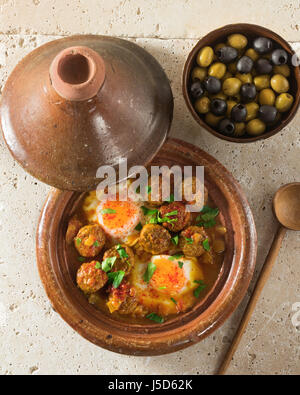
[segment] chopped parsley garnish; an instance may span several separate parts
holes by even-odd
[[[117,258],[117,257],[113,256],[115,257],[109,257],[103,260],[101,267],[103,271],[107,272],[111,270]]]
[[[179,240],[179,236],[177,235],[175,235],[175,236],[171,238],[171,240],[174,245],[178,245]]]
[[[125,249],[119,244],[116,247],[116,248],[119,254],[120,258],[127,258],[129,257],[128,254],[127,254]]]
[[[80,262],[85,262],[85,258],[81,256],[79,256],[78,259]]]
[[[142,229],[142,225],[140,222],[135,228],[135,230],[140,231]]]
[[[205,239],[202,244],[203,244],[203,248],[207,251],[211,251],[210,250],[209,240],[207,239]]]
[[[95,268],[97,269],[101,269],[101,265],[100,262],[97,261],[95,264]]]
[[[178,210],[175,210],[166,214],[165,215],[166,217],[173,216],[178,214]]]
[[[184,264],[184,262],[180,261],[179,260],[178,265],[181,269],[182,268]]]
[[[124,277],[125,273],[126,272],[119,270],[121,271],[111,272],[107,274],[108,276],[109,282],[112,283],[112,284],[114,288],[118,288],[122,281]]]
[[[176,305],[177,305],[177,301],[172,297],[170,298],[172,302]]]
[[[79,245],[81,245],[79,244],[83,241],[82,240],[81,238],[76,238],[76,244]]]
[[[162,286],[158,288],[162,290],[168,288],[166,286]]]
[[[185,239],[188,245],[189,244],[193,244],[193,240],[194,239],[185,237]]]
[[[101,214],[115,214],[116,212],[116,210],[108,208],[106,209],[101,210]]]
[[[174,194],[170,194],[169,198],[165,200],[167,201],[166,202],[170,203],[174,202]]]
[[[96,240],[93,244],[93,246],[98,247],[100,245],[98,240]]]
[[[164,321],[163,317],[160,316],[155,313],[151,313],[149,314],[145,317],[157,323],[163,323]]]
[[[200,285],[194,290],[194,295],[197,299],[199,296],[201,291],[205,289],[206,288],[206,284],[201,280],[195,280],[194,282]]]
[[[183,257],[183,254],[176,254],[174,255],[169,257],[168,259],[174,261],[172,260],[178,259]]]
[[[156,265],[154,263],[150,262],[149,264],[148,262],[147,268],[144,274],[143,278],[146,283],[150,283],[149,282],[151,279],[156,269]]]
[[[217,208],[212,208],[208,206],[204,206],[202,210],[201,211],[200,215],[197,216],[196,221],[198,222],[197,225],[198,226],[202,226],[206,228],[212,227],[216,225],[216,223],[215,219],[218,215],[219,213],[219,209]]]
[[[140,191],[140,187],[139,185],[136,189],[136,193],[138,193],[139,195]]]
[[[148,186],[147,188],[147,192],[148,194],[151,193],[151,186]]]
[[[150,217],[147,222],[148,223],[154,224],[163,223],[171,223],[176,222],[178,221],[177,217],[172,219],[168,217],[178,214],[178,212],[177,210],[166,214],[163,218],[161,218],[159,210],[155,209],[148,209],[147,207],[143,206],[141,207],[145,216],[149,216]]]

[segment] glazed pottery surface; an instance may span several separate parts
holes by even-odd
[[[68,190],[87,191],[95,188],[98,182],[96,173],[100,165],[111,165],[118,169],[119,161],[128,160],[128,167],[150,163],[164,142],[170,127],[173,111],[173,98],[169,82],[159,63],[146,51],[134,43],[116,38],[89,35],[68,37],[50,42],[34,50],[19,63],[9,77],[3,92],[1,106],[1,125],[5,140],[13,156],[27,171],[40,180],[57,188]]]
[[[298,109],[300,101],[300,70],[299,66],[295,67],[290,65],[292,73],[290,79],[290,92],[294,98],[294,102],[291,108],[288,112],[283,114],[282,118],[279,124],[272,129],[258,136],[242,138],[226,136],[216,131],[205,122],[199,115],[195,109],[189,94],[190,81],[190,77],[192,69],[196,64],[196,56],[200,49],[205,46],[213,46],[224,41],[230,34],[239,33],[246,35],[249,40],[261,36],[267,37],[271,39],[283,48],[292,57],[295,53],[289,44],[284,39],[274,32],[261,26],[251,24],[239,23],[237,24],[227,25],[211,32],[204,37],[197,43],[188,56],[183,70],[182,85],[183,94],[188,108],[194,118],[202,127],[215,136],[228,141],[239,143],[246,143],[268,138],[276,134],[286,126],[294,117]]]
[[[68,222],[82,196],[82,193],[62,191],[53,189],[49,195],[41,214],[37,235],[37,259],[40,276],[48,296],[56,312],[81,335],[97,345],[115,352],[134,355],[157,355],[173,352],[196,343],[206,337],[220,326],[236,308],[242,299],[249,285],[255,266],[257,242],[254,220],[247,200],[238,184],[232,176],[217,160],[198,148],[180,140],[170,139],[163,146],[151,164],[156,165],[205,166],[205,184],[214,203],[221,211],[220,217],[227,229],[226,243],[227,247],[223,264],[218,278],[213,288],[204,299],[187,312],[162,324],[139,325],[116,321],[113,317],[98,310],[89,303],[77,287],[75,280],[76,268],[72,267],[68,261],[66,252],[65,235]]]

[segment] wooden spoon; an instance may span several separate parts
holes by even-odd
[[[241,321],[231,345],[218,371],[217,375],[224,375],[244,333],[262,290],[269,276],[278,254],[283,239],[288,228],[289,229],[299,231],[300,229],[300,182],[283,185],[276,193],[273,200],[273,210],[276,217],[280,224],[260,274],[251,297],[249,301]]]

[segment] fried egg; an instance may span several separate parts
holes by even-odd
[[[148,263],[136,262],[134,267],[130,276],[130,283],[134,286],[139,303],[143,305],[149,312],[154,312],[165,316],[175,314],[181,311],[185,311],[193,305],[196,299],[193,293],[195,289],[199,286],[199,281],[204,280],[204,276],[201,267],[196,258],[175,258],[169,255],[157,255],[152,257],[151,262],[155,266],[155,270],[151,278],[147,284],[144,279],[144,275],[147,269]]]

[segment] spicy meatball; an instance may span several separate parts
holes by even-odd
[[[108,281],[108,277],[106,273],[100,268],[97,267],[100,266],[100,263],[96,261],[86,263],[82,264],[77,273],[77,282],[78,286],[83,292],[87,294],[91,294],[96,292],[100,290],[106,283]]]
[[[191,217],[190,212],[186,211],[185,205],[181,202],[173,202],[168,204],[161,207],[160,210],[160,216],[162,219],[166,219],[166,222],[163,222],[163,226],[173,232],[177,232],[182,230],[189,222]]]
[[[205,231],[202,227],[196,226],[190,226],[182,231],[180,235],[179,242],[179,247],[183,252],[185,256],[190,257],[197,257],[202,255],[205,251],[203,244],[203,240],[207,239],[207,235]]]
[[[81,221],[75,216],[73,216],[70,220],[68,224],[68,226],[66,234],[66,240],[67,244],[72,244],[74,240],[75,237],[80,229],[83,225]]]
[[[104,246],[106,241],[106,237],[104,232],[100,225],[88,225],[81,228],[78,233],[74,240],[75,247],[81,256],[86,257],[94,257],[99,254]]]
[[[135,261],[134,256],[134,254],[131,248],[125,245],[124,245],[119,244],[114,246],[108,250],[104,253],[103,260],[115,257],[116,259],[113,264],[111,271],[114,272],[119,271],[121,270],[125,272],[125,276],[129,274],[133,266]]]
[[[140,243],[142,247],[148,252],[155,255],[165,252],[170,246],[171,236],[167,229],[159,225],[155,224],[146,224],[143,228],[140,235]]]

